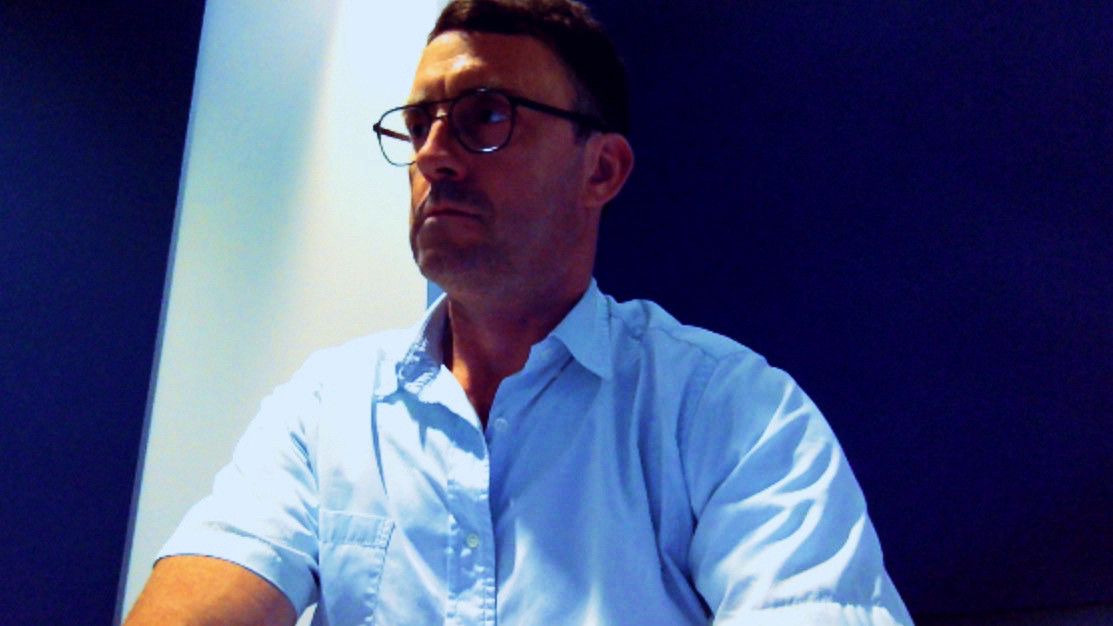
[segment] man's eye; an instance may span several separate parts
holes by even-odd
[[[401,119],[408,135],[415,140],[423,138],[428,134],[430,125],[429,116],[425,111],[418,107],[409,107],[402,110]]]
[[[473,121],[480,124],[494,124],[501,123],[507,120],[508,116],[506,111],[499,109],[489,107],[478,109],[475,113]]]
[[[416,142],[425,139],[429,131],[429,124],[425,121],[416,121],[407,122],[407,132],[410,136],[412,140]]]

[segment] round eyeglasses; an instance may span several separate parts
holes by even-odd
[[[442,118],[447,122],[458,142],[467,150],[474,153],[490,153],[505,147],[509,142],[513,131],[516,107],[520,106],[571,121],[586,129],[605,131],[607,126],[595,116],[557,108],[525,98],[510,95],[496,89],[480,88],[451,98],[402,106],[387,111],[373,127],[385,159],[395,166],[408,166],[415,161],[417,152],[424,144],[435,121]],[[437,105],[447,104],[447,112],[437,115],[432,112]]]

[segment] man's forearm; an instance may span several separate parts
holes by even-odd
[[[124,623],[125,626],[154,626],[219,624],[224,625],[242,625],[292,626],[297,618],[294,608],[284,594],[260,576],[238,565],[215,558],[199,556],[175,556],[162,559],[154,567],[151,577]]]

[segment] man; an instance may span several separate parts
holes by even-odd
[[[387,112],[376,126],[384,154],[393,164],[408,166],[411,188],[411,243],[416,263],[447,293],[413,329],[376,334],[317,354],[267,400],[208,497],[195,507],[166,546],[128,623],[293,623],[298,612],[316,600],[316,624],[609,624],[754,623],[890,624],[911,622],[886,573],[861,493],[826,422],[790,378],[738,343],[679,323],[650,302],[619,303],[601,294],[591,278],[601,211],[622,187],[633,166],[621,65],[606,37],[580,4],[569,1],[461,0],[445,8],[420,59],[408,105]]]

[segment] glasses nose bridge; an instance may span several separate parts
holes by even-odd
[[[455,128],[452,119],[453,112],[459,97],[457,97],[428,103],[424,108],[425,112],[429,117],[430,131],[432,127],[438,120],[445,122],[454,132]]]
[[[429,119],[429,126],[428,137],[433,135],[434,127],[439,120],[447,126],[451,136],[459,142],[459,139],[456,127],[452,119],[453,110],[457,99],[453,98],[427,104],[424,108],[425,113]]]
[[[462,144],[456,128],[451,118],[454,101],[440,101],[442,102],[431,103],[422,108],[428,119],[428,129],[424,139],[420,144],[415,145],[414,160],[418,160],[421,153],[428,153],[431,148],[435,152],[443,152],[447,146],[443,145],[445,141],[455,144]],[[443,122],[441,133],[437,132],[437,121]]]
[[[440,121],[447,125],[454,136],[456,130],[450,116],[451,114],[451,108],[434,114],[429,114],[429,131],[430,137],[433,133],[433,129],[435,124]]]

